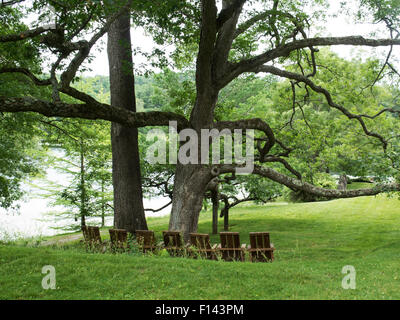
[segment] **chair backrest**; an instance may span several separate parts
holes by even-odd
[[[210,239],[209,234],[205,234],[191,233],[190,235],[189,233],[190,241],[190,245],[197,247],[199,249],[211,249]]]
[[[164,245],[166,247],[182,247],[182,240],[181,235],[179,231],[163,231],[163,235]]]
[[[250,242],[251,248],[255,248],[253,249],[260,248],[271,248],[270,238],[270,234],[267,232],[251,232],[250,235]]]
[[[240,236],[238,232],[221,232],[220,235],[221,247],[224,248],[239,248],[241,247],[240,242]]]
[[[85,243],[86,241],[87,243],[90,239],[90,238],[87,226],[85,225],[86,226],[82,226],[81,228],[83,235]]]
[[[89,238],[91,241],[97,242],[101,242],[100,230],[99,227],[96,227],[90,226],[86,228],[88,228],[88,232]]]
[[[154,245],[156,241],[154,233],[154,231],[146,230],[136,230],[136,236],[137,242],[141,245],[145,247],[149,247]]]
[[[124,229],[109,229],[110,239],[112,243],[123,243],[127,242],[127,231]]]
[[[240,242],[240,237],[238,232],[221,232],[220,234],[221,246],[222,259],[226,261],[244,261],[244,253],[241,247]]]

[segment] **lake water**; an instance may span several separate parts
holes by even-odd
[[[61,227],[67,225],[75,224],[79,225],[79,220],[77,223],[72,219],[60,219],[55,217],[54,213],[65,211],[65,208],[51,206],[49,200],[42,197],[47,191],[43,191],[46,187],[52,184],[65,187],[71,183],[71,176],[53,168],[48,168],[44,178],[37,178],[22,185],[26,195],[24,200],[18,202],[20,209],[16,212],[0,208],[0,240],[12,240],[22,238],[28,238],[53,235],[66,232],[65,230],[55,229],[53,227]],[[160,208],[169,202],[169,198],[159,198],[144,199],[144,207],[147,209],[156,209]],[[146,212],[146,217],[162,216],[170,213],[171,206],[170,206],[157,213]],[[100,218],[89,218],[87,220],[88,224],[99,225],[101,221]],[[113,226],[113,217],[106,217],[106,226]],[[53,154],[59,157],[63,157],[63,153],[53,149]]]
[[[19,202],[20,206],[19,213],[0,209],[0,240],[13,240],[21,238],[28,238],[53,235],[66,232],[62,230],[55,230],[54,227],[60,227],[64,225],[68,225],[73,223],[80,224],[72,219],[65,219],[58,222],[54,215],[49,215],[48,211],[62,211],[59,209],[50,207],[48,201],[44,199],[29,198],[24,202]],[[155,198],[151,199],[144,199],[144,204],[145,208],[157,209],[168,203],[170,199],[164,198]],[[148,217],[169,215],[171,207],[168,207],[160,212],[154,213],[150,212],[145,214]],[[100,222],[100,218],[89,218],[88,223],[96,224]],[[106,225],[109,226],[113,225],[113,217],[106,217]]]

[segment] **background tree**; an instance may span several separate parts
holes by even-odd
[[[147,230],[147,225],[144,212],[143,204],[138,139],[138,132],[137,128],[130,128],[114,122],[111,128],[111,134],[113,161],[113,179],[115,224],[118,229],[125,229],[133,233],[137,230]],[[131,17],[129,11],[126,11],[113,22],[108,32],[108,55],[110,75],[110,83],[111,105],[120,107],[136,113],[135,79],[133,74],[132,45],[130,33],[131,27]]]
[[[46,133],[43,143],[47,145],[51,151],[48,156],[48,165],[58,171],[63,181],[46,181],[46,186],[38,187],[46,192],[41,194],[45,199],[50,199],[53,206],[62,206],[64,210],[50,213],[60,220],[73,219],[79,223],[64,225],[60,229],[67,230],[80,230],[80,227],[87,225],[87,218],[92,217],[101,218],[101,225],[105,226],[105,218],[113,213],[112,201],[111,156],[111,146],[109,136],[109,123],[100,122],[92,123],[86,120],[77,119],[71,120],[59,120],[42,121],[43,129]]]

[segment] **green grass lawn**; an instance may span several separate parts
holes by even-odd
[[[248,243],[248,233],[252,231],[269,231],[277,249],[275,263],[230,263],[159,256],[119,255],[86,253],[76,245],[56,248],[9,245],[0,245],[0,299],[400,299],[400,201],[395,198],[389,199],[383,196],[314,203],[292,204],[271,204],[263,206],[245,206],[234,209],[231,214],[231,231],[240,231],[242,243]],[[52,265],[56,268],[57,290],[43,290],[41,286],[42,277],[41,270],[44,265]],[[344,290],[341,285],[344,275],[340,272],[345,265],[355,266],[357,288],[353,290]],[[156,231],[159,239],[162,231],[167,228],[169,218],[151,218],[148,222],[150,228]],[[199,232],[209,233],[211,229],[211,214],[205,211],[201,216]],[[218,242],[218,236],[212,236],[212,242]]]

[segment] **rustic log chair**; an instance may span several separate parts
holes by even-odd
[[[128,235],[127,231],[124,229],[109,229],[110,239],[110,247],[113,252],[118,251],[124,251],[128,248],[128,243],[127,239]]]
[[[92,248],[98,249],[102,248],[104,251],[103,244],[100,234],[100,229],[99,227],[89,226],[87,227],[89,239],[89,246]]]
[[[152,252],[156,251],[157,249],[156,239],[155,236],[154,231],[144,230],[136,230],[136,239],[141,249],[142,249],[143,253]],[[161,245],[162,241],[160,244]]]
[[[210,236],[207,234],[191,233],[189,234],[190,240],[189,245],[196,248],[194,250],[192,249],[188,249],[190,254],[190,255],[195,257],[196,254],[199,254],[202,258],[214,260],[217,260],[216,249],[217,245],[216,244],[212,246],[211,247],[210,240]]]
[[[180,256],[184,255],[185,251],[185,250],[182,244],[182,240],[181,233],[178,231],[163,231],[163,246],[168,252],[171,256]]]
[[[83,226],[82,225],[81,230],[83,234],[84,240],[85,242],[89,241],[89,237],[88,228],[85,224],[85,226]]]
[[[275,250],[274,246],[270,241],[270,234],[267,232],[250,232],[250,244],[248,250],[250,254],[250,258],[252,262],[273,262],[274,258],[274,250]]]
[[[241,247],[240,242],[240,237],[238,232],[220,232],[220,238],[221,244],[219,244],[217,249],[221,252],[222,259],[226,261],[245,261],[245,250],[246,246],[244,243]]]
[[[84,241],[86,248],[87,249],[91,247],[90,235],[89,234],[88,228],[85,224],[85,226],[82,226],[81,228],[83,235]]]

